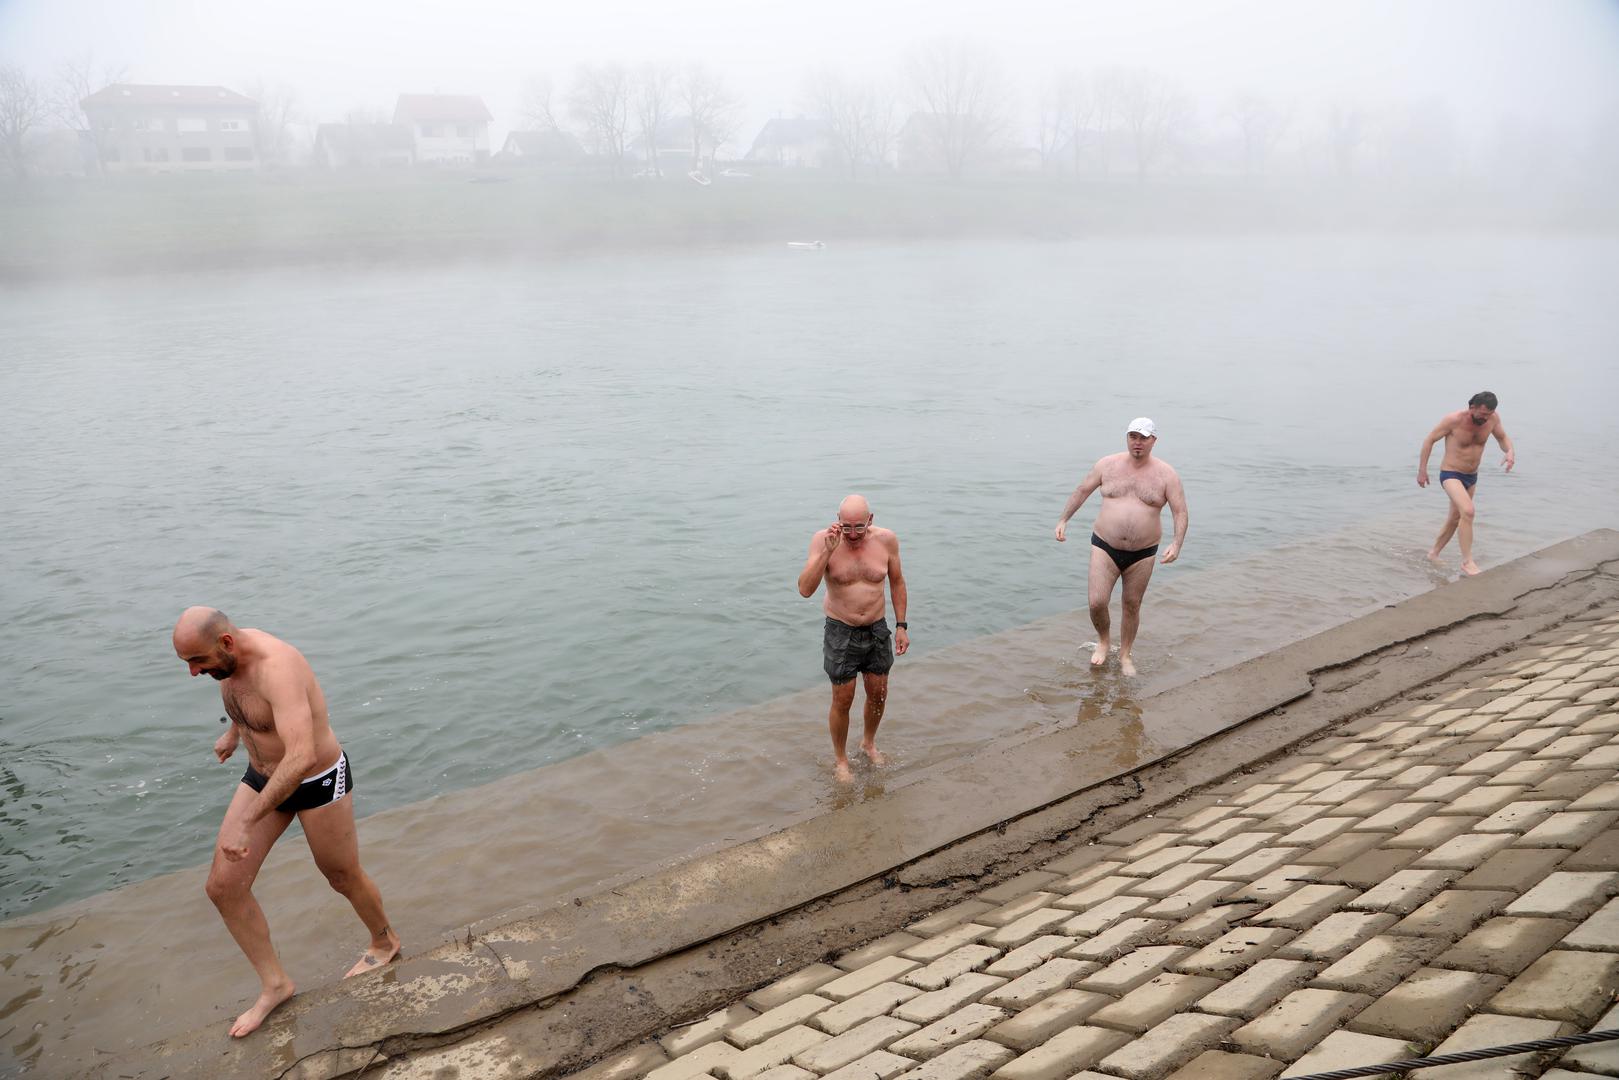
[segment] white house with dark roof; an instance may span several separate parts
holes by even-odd
[[[92,127],[93,140],[105,172],[251,171],[260,168],[255,136],[259,105],[250,98],[220,86],[112,84],[80,102]]]
[[[825,168],[837,163],[837,154],[825,125],[819,119],[801,118],[775,118],[768,121],[760,131],[746,155],[748,161],[767,162],[789,168]]]
[[[415,159],[418,163],[474,164],[486,161],[490,155],[489,123],[494,119],[480,97],[473,95],[400,94],[392,122],[409,128],[414,141]]]

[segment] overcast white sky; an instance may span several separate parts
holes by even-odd
[[[247,85],[261,79],[294,87],[310,120],[339,120],[353,107],[390,111],[397,92],[481,93],[495,116],[495,138],[516,125],[523,85],[535,73],[549,72],[561,86],[579,61],[705,60],[721,71],[747,104],[743,145],[765,118],[800,112],[802,72],[824,62],[862,71],[893,71],[910,43],[931,36],[962,36],[992,46],[1018,81],[1031,125],[1038,85],[1058,66],[1146,65],[1175,76],[1208,110],[1239,88],[1256,88],[1312,106],[1332,99],[1379,104],[1402,99],[1444,99],[1468,126],[1486,126],[1503,112],[1579,125],[1619,99],[1619,0],[837,0],[786,6],[750,0],[596,0],[568,3],[509,0],[256,0],[0,0],[0,62],[18,63],[45,77],[62,57],[86,53],[125,64],[132,82]]]

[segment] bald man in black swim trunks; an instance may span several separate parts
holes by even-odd
[[[1152,456],[1157,437],[1154,422],[1143,416],[1131,422],[1127,430],[1127,450],[1098,460],[1067,501],[1054,533],[1059,543],[1066,540],[1066,524],[1094,490],[1102,489],[1103,503],[1094,526],[1089,571],[1088,605],[1098,637],[1090,662],[1094,668],[1104,664],[1110,650],[1109,602],[1115,585],[1123,578],[1122,625],[1119,655],[1121,669],[1126,676],[1137,673],[1130,654],[1139,625],[1140,607],[1154,568],[1161,532],[1161,511],[1167,502],[1173,515],[1174,537],[1157,561],[1167,565],[1177,559],[1189,525],[1188,511],[1179,475],[1169,464]]]

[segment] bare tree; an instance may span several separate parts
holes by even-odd
[[[620,175],[625,160],[630,119],[629,115],[631,87],[629,75],[622,65],[614,63],[581,66],[568,96],[569,112],[582,127],[596,154],[606,159],[613,177]]]
[[[693,169],[701,168],[703,163],[703,147],[708,146],[710,159],[732,137],[739,122],[740,101],[725,84],[721,77],[702,64],[695,63],[687,66],[680,81],[678,96],[691,121],[692,155]]]
[[[125,80],[127,73],[123,65],[105,64],[97,66],[91,53],[65,61],[59,66],[51,100],[51,110],[54,118],[66,128],[77,133],[82,146],[91,149],[92,167],[98,174],[102,169],[106,137],[104,132],[97,130],[83,107],[83,101],[99,90]]]
[[[258,107],[254,122],[255,149],[260,165],[283,165],[288,163],[292,147],[291,126],[301,121],[301,111],[295,91],[284,84],[271,85],[263,80],[255,80],[246,91],[246,96],[254,100]]]
[[[1039,143],[1044,165],[1062,171],[1062,156],[1069,156],[1076,177],[1082,172],[1084,153],[1094,145],[1100,145],[1102,132],[1097,126],[1105,121],[1100,110],[1104,100],[1091,79],[1078,69],[1066,68],[1058,71],[1042,97],[1040,113]]]
[[[49,104],[37,83],[18,65],[0,65],[0,157],[18,180],[26,179],[30,152],[29,135],[32,130],[43,125],[51,115]]]
[[[851,179],[857,178],[860,167],[867,166],[875,173],[880,171],[891,149],[896,130],[894,96],[876,82],[853,82],[831,68],[823,67],[809,73],[805,93],[809,113],[821,124]]]
[[[1366,117],[1363,111],[1355,107],[1334,104],[1329,107],[1326,120],[1327,134],[1335,172],[1342,179],[1350,179],[1354,175],[1357,154],[1367,137]]]
[[[658,139],[669,117],[675,89],[675,72],[666,66],[650,62],[643,65],[636,74],[633,95],[633,106],[635,129],[645,146],[648,162],[655,175],[662,177]]]
[[[1242,145],[1244,173],[1250,176],[1263,174],[1270,156],[1285,133],[1290,121],[1290,114],[1263,96],[1250,91],[1242,91],[1233,98],[1228,111],[1239,132]]]
[[[1130,136],[1135,159],[1138,182],[1144,182],[1148,172],[1187,124],[1190,115],[1187,100],[1173,81],[1157,72],[1139,69],[1111,69],[1102,76],[1109,98],[1123,126]]]
[[[967,169],[985,159],[1006,126],[1007,90],[1002,68],[992,54],[977,45],[957,40],[937,39],[917,46],[910,55],[906,66],[916,107],[927,115],[929,128],[944,167],[952,179],[959,179]]]
[[[554,97],[553,81],[548,74],[541,74],[530,78],[525,85],[519,111],[532,130],[547,131],[560,131],[561,126],[557,119],[553,103]]]

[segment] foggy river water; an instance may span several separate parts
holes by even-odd
[[[213,683],[188,680],[167,639],[174,616],[189,603],[207,603],[298,644],[323,680],[335,729],[353,757],[361,814],[453,791],[821,683],[818,606],[792,586],[811,537],[850,490],[869,494],[879,523],[899,531],[910,585],[914,656],[1083,606],[1086,506],[1066,546],[1049,535],[1064,499],[1094,458],[1121,449],[1128,419],[1150,414],[1187,489],[1193,526],[1181,563],[1157,574],[1139,652],[1149,676],[1169,641],[1188,670],[1224,666],[1232,643],[1273,644],[1431,583],[1417,556],[1439,523],[1444,497],[1412,482],[1418,443],[1442,413],[1491,388],[1521,452],[1517,474],[1503,479],[1492,444],[1480,489],[1479,552],[1486,565],[1615,518],[1619,455],[1612,444],[1619,250],[1612,241],[1552,237],[1292,238],[752,250],[414,271],[232,273],[43,285],[0,293],[5,616],[0,631],[0,916],[17,915],[203,860],[241,765],[212,762],[220,706]],[[1352,539],[1304,599],[1263,616],[1226,602],[1265,604],[1264,560],[1236,592],[1177,588],[1246,556],[1327,535]],[[659,775],[616,776],[593,792],[600,805],[684,785],[703,769],[703,745]],[[774,754],[830,760],[817,712]],[[1365,524],[1407,515],[1414,530]],[[1153,608],[1172,599],[1192,622]]]

